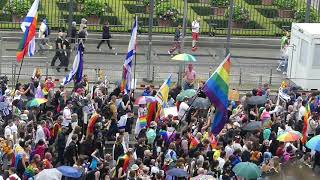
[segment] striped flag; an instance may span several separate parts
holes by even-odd
[[[311,116],[310,105],[309,106],[310,101],[309,100],[305,106],[306,110],[304,115],[303,118],[304,116],[303,123],[304,121],[303,125],[302,134],[303,136],[301,140],[303,144],[306,143],[308,135],[307,132],[309,121],[309,117]]]
[[[24,20],[21,24],[21,28],[24,33],[23,37],[20,42],[18,49],[18,51],[16,54],[16,58],[17,62],[21,62],[25,55],[28,54],[28,56],[30,56],[34,55],[35,49],[35,38],[37,22],[37,13],[39,2],[41,0],[35,0],[32,5]]]
[[[76,83],[80,82],[82,78],[83,68],[83,48],[82,44],[79,44],[77,53],[74,60],[72,69],[68,75],[63,79],[62,84],[65,85],[72,81],[74,79]]]
[[[231,65],[230,54],[229,54],[207,81],[204,86],[203,89],[204,92],[207,96],[211,102],[216,108],[217,109],[211,129],[212,133],[216,135],[220,133],[221,130],[224,126],[226,122],[227,118],[228,97],[229,87],[229,79],[230,69]]]
[[[121,92],[123,92],[126,94],[128,94],[131,89],[132,73],[132,61],[134,56],[136,52],[136,44],[137,38],[138,22],[137,17],[136,17],[131,33],[131,38],[128,47],[128,52],[126,58],[124,62],[123,69],[123,74],[121,86],[120,85]]]
[[[156,99],[162,106],[166,104],[168,100],[169,89],[171,84],[171,75],[170,75],[167,80],[163,83],[156,95]]]

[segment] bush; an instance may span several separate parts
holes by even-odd
[[[9,4],[5,7],[5,11],[10,13],[11,15],[15,15],[21,17],[25,17],[27,14],[31,6],[30,1],[31,0],[12,0],[12,1],[8,3]]]
[[[295,8],[293,7],[295,7],[297,3],[296,0],[275,0],[274,3],[279,9],[287,10],[291,10]]]
[[[232,20],[235,22],[241,23],[245,23],[249,22],[250,17],[249,15],[249,11],[244,8],[243,8],[240,6],[234,6],[234,8]],[[228,18],[230,13],[230,9],[229,7],[225,14],[225,17]]]
[[[85,0],[76,0],[76,3],[80,4],[84,4],[85,2]]]
[[[295,20],[300,23],[306,22],[305,21],[306,13],[306,9],[304,8],[299,9],[297,12],[296,10],[295,16]],[[311,9],[310,14],[309,22],[316,22],[317,18],[316,12],[313,9],[312,11]]]
[[[159,4],[164,2],[168,2],[168,0],[154,0],[154,2],[155,6]],[[150,0],[144,0],[142,1],[145,6],[149,6],[150,4]]]
[[[93,0],[86,0],[84,3],[84,8],[83,10],[85,15],[88,16],[102,16],[105,10],[105,8],[104,4],[100,3],[99,1]]]
[[[230,1],[228,0],[211,0],[211,3],[213,7],[226,7],[230,5]]]
[[[178,9],[173,6],[172,4],[168,3],[162,3],[158,4],[155,8],[156,16],[161,19],[166,20],[175,21],[177,18],[179,13]]]

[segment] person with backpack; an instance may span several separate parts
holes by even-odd
[[[68,129],[68,128],[64,126],[62,126],[61,132],[58,133],[58,136],[55,143],[56,144],[56,148],[58,155],[58,156],[57,160],[55,164],[61,163],[60,164],[60,165],[64,164],[64,151],[66,146],[67,134],[66,136]]]
[[[124,94],[120,93],[118,99],[116,100],[117,112],[117,120],[120,120],[121,116],[125,115],[126,113],[126,111],[129,106],[130,101],[128,101],[127,100],[126,105],[123,100],[123,95]]]

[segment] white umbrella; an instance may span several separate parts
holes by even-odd
[[[61,180],[62,178],[62,173],[55,168],[51,168],[53,169],[45,169],[43,170],[35,176],[35,180]]]

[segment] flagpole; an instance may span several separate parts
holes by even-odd
[[[18,75],[17,78],[16,85],[19,81],[19,79],[22,67],[24,60],[24,56],[21,61],[21,62]]]
[[[134,62],[134,69],[133,82],[133,87],[131,88],[135,89],[136,87],[135,88],[136,82],[136,78],[135,80],[136,72],[136,56],[137,56],[135,51]],[[133,99],[134,97],[134,92],[133,94]]]

